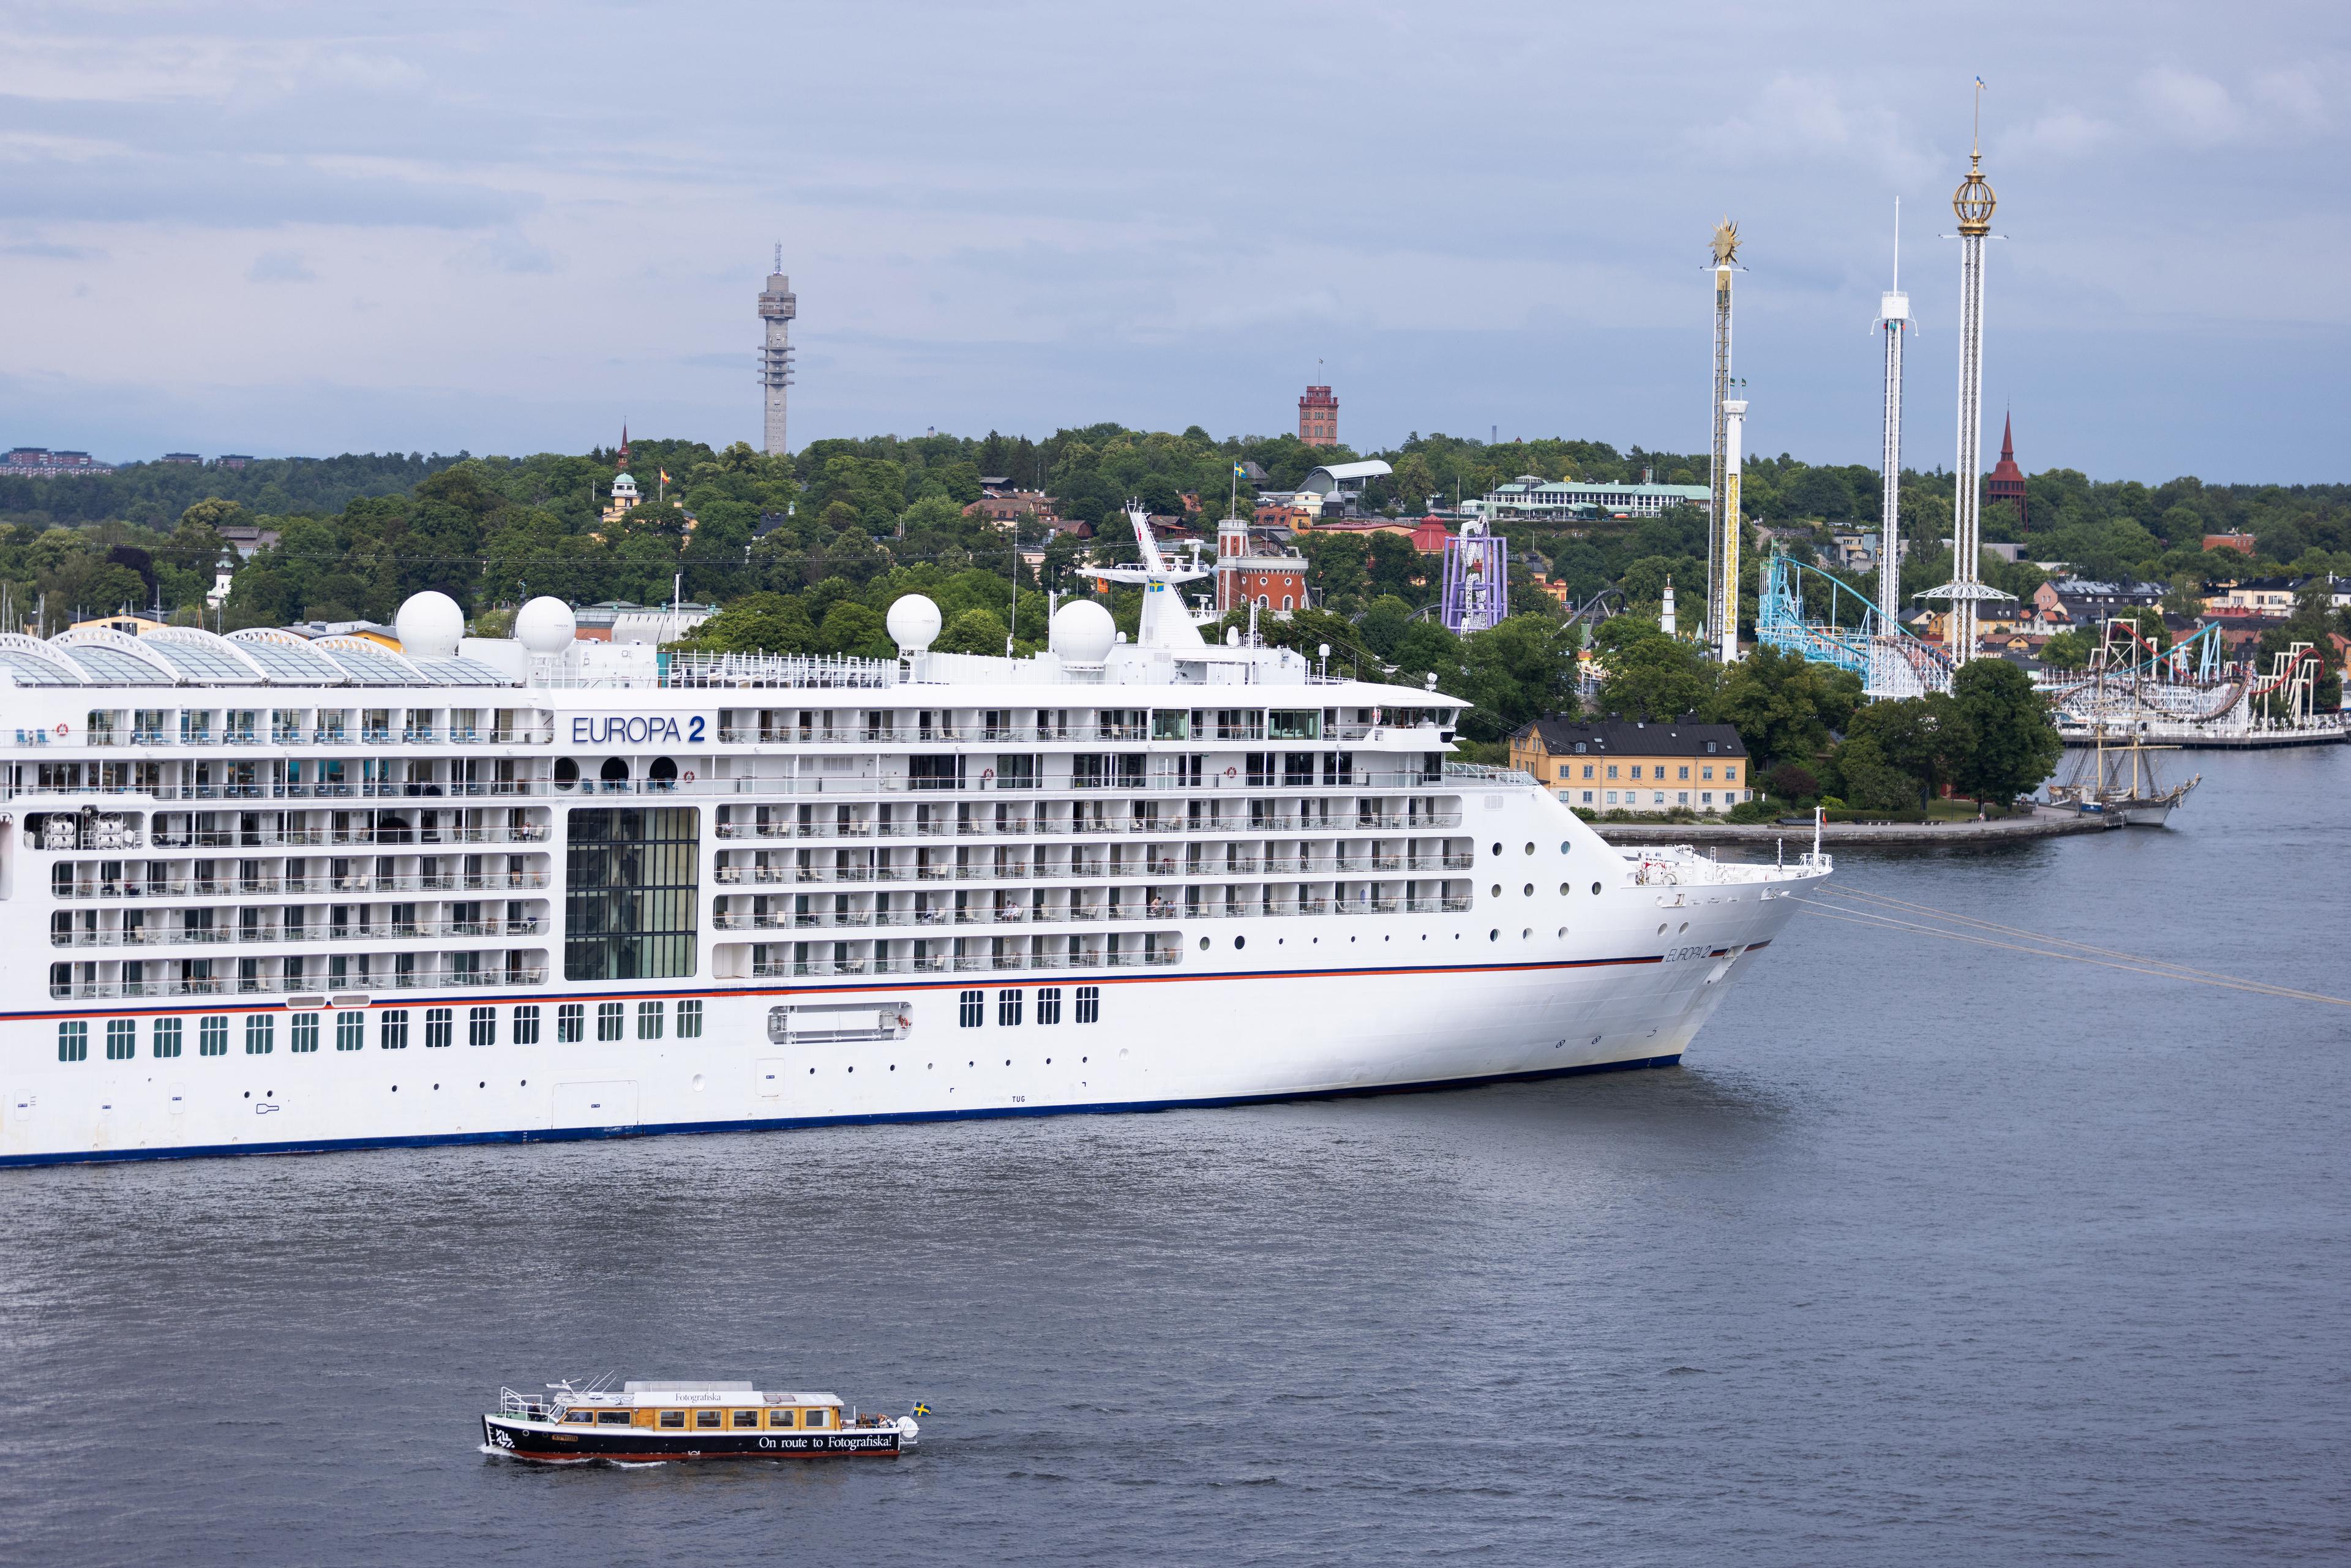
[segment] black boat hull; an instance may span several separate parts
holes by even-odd
[[[482,1419],[486,1444],[492,1449],[521,1458],[543,1461],[596,1459],[626,1462],[734,1458],[766,1459],[815,1459],[898,1456],[902,1451],[900,1431],[894,1427],[803,1432],[711,1429],[668,1431],[634,1427],[568,1429],[487,1415]]]

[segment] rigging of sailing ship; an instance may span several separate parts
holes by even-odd
[[[2180,748],[2146,744],[2141,729],[2126,731],[2119,741],[2110,738],[2108,727],[2102,723],[2095,727],[2092,747],[2076,751],[2066,779],[2050,789],[2052,802],[2087,813],[2104,813],[2116,826],[2163,826],[2168,815],[2200,781],[2200,773],[2167,789],[2156,774],[2153,753]]]

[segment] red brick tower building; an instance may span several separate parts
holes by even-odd
[[[1312,446],[1334,445],[1338,444],[1337,424],[1338,402],[1328,385],[1311,385],[1299,401],[1298,434],[1301,443]]]
[[[2004,418],[2003,439],[2000,460],[1987,479],[1985,486],[1985,501],[1992,507],[2012,502],[2020,531],[2029,531],[2026,479],[2013,457],[2012,416]]]

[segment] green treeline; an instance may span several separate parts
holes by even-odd
[[[513,458],[406,455],[256,461],[242,470],[147,463],[89,477],[0,480],[0,592],[25,623],[40,605],[49,630],[91,614],[160,604],[170,617],[225,626],[391,618],[404,597],[426,588],[446,592],[477,618],[544,592],[579,602],[684,597],[728,606],[696,639],[707,646],[886,654],[881,615],[899,592],[929,592],[948,615],[942,647],[991,652],[1041,641],[1048,594],[1091,591],[1074,570],[1085,547],[1064,532],[1044,543],[1039,566],[1021,566],[1014,547],[1043,541],[1033,525],[1009,534],[962,511],[989,476],[1050,494],[1061,517],[1103,526],[1096,559],[1126,559],[1125,504],[1183,516],[1188,492],[1211,521],[1234,499],[1246,516],[1257,491],[1235,468],[1252,464],[1270,489],[1292,488],[1311,466],[1360,455],[1275,438],[1136,431],[1106,422],[1036,439],[1001,434],[820,441],[789,457],[668,439],[631,444],[642,504],[611,522],[603,515],[617,455],[608,450]],[[1572,708],[1573,658],[1584,632],[1533,579],[1543,571],[1577,604],[1613,589],[1633,614],[1608,623],[1609,708],[1662,716],[1694,711],[1731,718],[1764,765],[1805,768],[1822,793],[1874,801],[1950,779],[1952,770],[1895,736],[1876,739],[1891,778],[1855,753],[1852,778],[1834,773],[1823,737],[1860,721],[1825,672],[1782,674],[1766,659],[1729,673],[1645,642],[1670,579],[1686,628],[1702,614],[1707,529],[1694,507],[1652,518],[1511,524],[1510,618],[1488,634],[1455,640],[1434,624],[1435,566],[1400,537],[1301,533],[1322,607],[1259,631],[1366,677],[1440,687],[1477,701],[1464,736],[1489,747],[1527,718]],[[2028,557],[2065,561],[2075,574],[2170,582],[2183,608],[2204,580],[2275,572],[2351,571],[2351,486],[2095,483],[2069,469],[2032,476]],[[1367,508],[1401,517],[1518,478],[1704,484],[1706,457],[1555,439],[1502,444],[1418,433],[1384,456],[1396,471],[1367,490]],[[1750,620],[1766,527],[1798,551],[1876,522],[1877,476],[1864,466],[1807,465],[1785,455],[1749,460],[1742,483],[1750,535],[1741,587]],[[1907,471],[1899,486],[1907,594],[1949,577],[1949,476]],[[225,605],[203,610],[224,549],[222,528],[256,524],[280,537],[239,567]],[[1986,557],[1985,580],[2021,595],[2043,580],[2040,568]],[[2205,533],[2252,534],[2257,555],[2201,549]],[[1989,507],[1987,539],[2017,538],[2012,513]],[[1132,630],[1134,604],[1113,594],[1112,611]],[[2298,635],[2339,621],[2316,607]]]

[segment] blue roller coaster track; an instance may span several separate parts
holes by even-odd
[[[1872,695],[1904,696],[1949,689],[1951,664],[1940,648],[1923,641],[1898,624],[1883,622],[1871,600],[1834,576],[1776,551],[1768,559],[1758,606],[1756,623],[1758,643],[1859,675]],[[1825,618],[1815,617],[1806,601],[1807,584],[1825,587]]]

